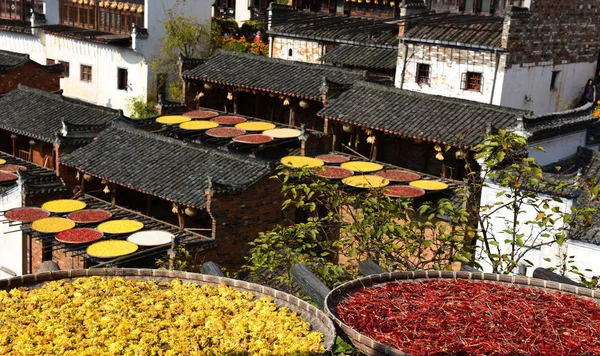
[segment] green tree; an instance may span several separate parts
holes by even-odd
[[[166,34],[162,39],[161,56],[152,59],[151,66],[155,73],[162,74],[157,76],[157,82],[158,86],[166,86],[168,95],[173,101],[182,101],[182,82],[179,73],[178,60],[180,55],[187,57],[201,58],[205,56],[209,53],[210,45],[210,36],[211,28],[210,23],[201,23],[195,16],[186,14],[180,7],[190,0],[177,0],[173,7],[165,9],[165,18],[162,23]],[[162,80],[167,82],[158,82]]]
[[[155,103],[151,101],[146,103],[143,96],[138,96],[136,97],[131,97],[126,99],[126,107],[130,117],[135,119],[140,118],[144,118],[154,116],[158,114],[158,112],[155,107]]]

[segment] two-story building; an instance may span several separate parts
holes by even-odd
[[[111,108],[127,110],[128,99],[139,97],[145,100],[156,99],[157,91],[163,88],[157,86],[158,73],[154,73],[150,64],[155,57],[159,56],[165,34],[163,23],[167,11],[175,6],[186,15],[195,16],[200,23],[209,23],[211,3],[206,0],[179,2],[172,0],[153,1],[149,0],[133,0],[126,2],[84,0],[80,1],[58,0],[33,1],[29,0],[0,1],[0,50],[28,54],[33,61],[44,65],[62,63],[65,69],[60,85],[64,95]]]

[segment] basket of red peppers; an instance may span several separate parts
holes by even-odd
[[[600,355],[600,293],[589,289],[533,278],[485,273],[438,271],[415,271],[411,272],[398,272],[373,275],[343,284],[330,292],[325,301],[325,310],[327,314],[358,351],[367,355],[550,355]]]

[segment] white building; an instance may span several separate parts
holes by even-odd
[[[0,49],[30,55],[31,59],[41,64],[62,62],[67,67],[61,85],[65,95],[115,109],[126,109],[127,99],[140,96],[145,100],[156,99],[156,93],[164,88],[157,88],[157,73],[153,73],[150,64],[153,58],[159,55],[165,33],[163,25],[167,10],[176,4],[177,0],[131,0],[127,2],[83,0],[75,2],[71,0],[46,0],[34,6],[45,13],[32,16],[24,12],[31,0],[11,0],[0,3]],[[210,23],[211,2],[207,0],[183,1],[178,8],[187,16],[194,16],[202,23]],[[12,13],[5,11],[12,8],[23,10]],[[4,9],[5,3],[11,3]]]
[[[571,0],[558,7],[555,1],[542,0],[534,1],[484,1],[429,0],[425,11],[434,10],[413,19],[399,20],[400,47],[398,54],[395,87],[437,95],[448,96],[533,111],[536,115],[565,110],[577,106],[581,100],[587,80],[595,77],[599,47],[594,40],[599,25],[598,18],[587,7],[600,5],[600,0]]]

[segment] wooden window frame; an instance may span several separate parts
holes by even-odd
[[[431,68],[430,64],[424,63],[417,63],[417,69],[415,79],[418,84],[425,84],[430,85],[431,83]]]
[[[46,60],[46,65],[52,65],[56,64],[56,60],[48,58]]]
[[[483,73],[479,72],[466,72],[462,74],[461,81],[461,89],[464,90],[478,92],[483,93],[484,82]]]
[[[63,78],[69,78],[70,74],[70,63],[66,61],[59,61],[59,63],[63,65],[64,68],[63,73]]]
[[[119,68],[118,66],[117,71],[117,90],[121,90],[128,91],[128,69],[126,68]]]
[[[91,65],[80,64],[80,81],[84,82],[91,83],[93,79],[92,73],[93,69]],[[89,72],[88,73],[87,68],[89,68]]]

